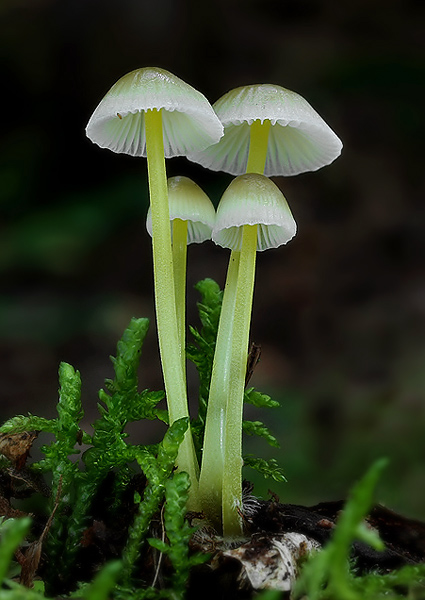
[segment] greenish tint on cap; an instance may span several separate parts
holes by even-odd
[[[303,97],[296,93],[276,85],[266,84],[259,84],[237,88],[225,94],[213,106],[224,127],[224,135],[219,142],[199,152],[188,155],[189,159],[215,171],[221,170],[236,175],[246,172],[250,138],[250,125],[256,120],[271,122],[264,174],[271,176],[287,176],[315,170],[331,163],[341,154],[342,142],[328,125]]]
[[[201,243],[210,239],[216,216],[215,209],[207,194],[194,182],[190,178],[182,176],[176,176],[168,179],[168,193],[170,216],[171,223],[174,219],[180,219],[187,222],[187,243]],[[149,207],[146,223],[147,232],[152,236],[152,226],[151,209]]]
[[[287,202],[279,188],[269,179],[264,175],[250,173],[242,175],[234,179],[222,196],[217,210],[216,221],[212,234],[212,240],[218,245],[238,251],[241,249],[243,225],[258,225],[257,236],[257,250],[262,251],[285,244],[295,236],[297,227]]]
[[[174,75],[163,69],[148,67],[130,72],[115,83],[96,108],[86,127],[86,133],[90,140],[102,147],[118,153],[125,153],[134,156],[146,156],[146,144],[144,120],[144,114],[147,110],[162,109],[164,148],[166,157],[180,156],[203,149],[219,140],[223,133],[223,127],[205,96]]]

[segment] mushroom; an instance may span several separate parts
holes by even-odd
[[[249,173],[235,178],[224,193],[218,207],[212,239],[218,244],[240,254],[239,265],[236,270],[230,265],[226,284],[231,292],[233,310],[229,310],[220,320],[220,327],[230,333],[230,346],[223,355],[216,351],[213,367],[219,372],[228,374],[217,401],[208,408],[199,492],[203,509],[212,513],[212,520],[216,522],[219,517],[217,513],[219,504],[222,511],[223,531],[225,536],[233,536],[242,534],[242,524],[238,510],[241,506],[242,482],[241,474],[242,460],[242,413],[255,272],[256,252],[286,244],[296,234],[296,224],[284,196],[277,186],[264,175]],[[222,481],[221,499],[217,490],[217,481]],[[217,438],[221,439],[221,447],[217,449]],[[224,429],[224,441],[220,431]]]
[[[201,243],[210,239],[215,220],[215,209],[209,198],[201,188],[188,177],[180,176],[168,178],[168,196],[170,213],[173,265],[177,318],[180,342],[180,350],[183,362],[185,357],[185,310],[187,245],[194,243]],[[152,218],[151,209],[149,208],[146,221],[147,232],[152,236]]]
[[[342,148],[342,142],[307,101],[296,93],[275,85],[262,84],[241,87],[227,93],[213,105],[224,126],[224,134],[219,142],[197,153],[192,153],[188,158],[214,170],[222,170],[237,175],[245,172],[269,175],[293,175],[325,166],[337,158]],[[230,386],[241,385],[240,378],[236,385],[232,371],[236,348],[235,336],[239,335],[232,329],[239,320],[235,315],[244,313],[246,318],[251,305],[242,294],[243,286],[253,286],[253,279],[246,279],[247,257],[252,261],[255,239],[259,238],[261,244],[273,243],[279,239],[279,230],[274,229],[271,220],[258,227],[255,220],[246,220],[242,236],[239,227],[218,228],[224,211],[228,213],[229,221],[240,212],[236,204],[224,202],[225,209],[220,208],[213,234],[214,241],[232,248],[224,293],[210,388],[199,493],[205,511],[216,524],[221,520],[221,502],[223,502],[223,528],[229,532],[241,532],[240,519],[234,507],[240,500],[241,464],[232,463],[233,469],[234,488],[214,489],[214,480],[228,479],[227,466],[220,462],[227,453],[228,443],[233,448],[239,444],[235,429],[231,435],[224,425],[231,402],[228,398]],[[247,344],[239,347],[238,377],[245,376]],[[292,215],[287,207],[287,225],[291,228]],[[248,334],[250,324],[248,319],[244,336]],[[252,276],[254,269],[252,264],[249,268]],[[245,258],[242,270],[242,254]],[[243,410],[236,402],[237,410]]]
[[[248,156],[252,143],[249,138],[254,134],[258,135],[260,131],[269,129],[268,140],[265,132],[263,133],[264,167],[257,170],[268,176],[288,176],[316,170],[334,161],[341,154],[342,142],[327,124],[303,97],[296,93],[280,86],[268,84],[258,84],[240,87],[230,91],[220,98],[213,106],[224,127],[224,136],[216,143],[199,152],[191,153],[187,158],[213,170],[220,170],[236,175],[252,171],[252,166],[248,165]],[[253,132],[253,123],[258,131]]]
[[[220,139],[223,129],[211,106],[203,95],[174,75],[163,69],[149,67],[132,71],[115,83],[97,107],[89,121],[86,130],[87,136],[101,147],[135,156],[147,156],[150,199],[152,215],[154,278],[158,336],[170,423],[188,415],[187,394],[180,351],[176,311],[165,163],[164,157],[178,156],[201,150]],[[178,467],[188,472],[191,480],[190,499],[196,498],[197,465],[191,437],[189,432],[181,445],[177,461]]]

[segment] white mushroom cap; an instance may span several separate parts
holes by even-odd
[[[207,99],[198,91],[174,75],[163,69],[149,67],[132,71],[116,82],[102,100],[91,117],[86,128],[86,133],[90,140],[102,147],[118,153],[124,153],[136,156],[146,156],[146,145],[144,121],[144,112],[150,109],[163,109],[163,130],[165,157],[179,156],[201,150],[219,140],[223,133],[223,128]]]
[[[297,227],[289,207],[283,194],[273,182],[265,176],[258,174],[251,173],[242,175],[234,179],[222,196],[217,210],[216,221],[212,234],[212,240],[218,245],[238,251],[241,249],[243,225],[258,225],[257,242],[257,250],[262,251],[285,244],[295,236]]]
[[[269,176],[294,175],[308,171],[313,171],[331,163],[341,154],[342,142],[327,124],[303,97],[280,86],[267,84],[259,84],[236,88],[223,96],[213,106],[224,127],[224,135],[219,142],[202,151],[191,154],[189,159],[213,170],[221,170],[236,175],[246,172],[250,137],[250,125],[256,120],[271,120],[271,125],[264,173]]]
[[[216,216],[215,209],[209,198],[201,188],[194,182],[190,178],[182,176],[176,176],[168,179],[168,192],[170,216],[171,224],[174,219],[180,219],[187,222],[187,244],[196,243],[201,243],[210,239]],[[152,224],[151,209],[149,207],[146,223],[147,232],[152,236]]]

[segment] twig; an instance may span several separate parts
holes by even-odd
[[[155,587],[158,579],[159,577],[160,569],[162,561],[163,554],[164,553],[160,552],[155,572],[155,575],[152,583],[152,587]],[[165,503],[164,503],[161,509],[160,516],[161,525],[162,531],[162,536],[161,538],[162,542],[165,542],[165,530],[163,514],[164,513]]]

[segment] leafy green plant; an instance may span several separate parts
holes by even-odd
[[[164,535],[163,539],[153,538],[147,539],[150,545],[168,558],[173,568],[173,572],[170,579],[170,587],[173,591],[174,596],[180,595],[183,597],[191,568],[208,560],[209,554],[189,554],[189,542],[196,528],[190,527],[184,516],[190,482],[187,473],[182,472],[166,482],[165,487]],[[168,543],[164,542],[166,536]]]
[[[73,576],[73,569],[80,546],[81,537],[90,517],[90,507],[100,486],[111,471],[116,470],[114,493],[114,504],[116,505],[127,484],[132,471],[129,465],[146,449],[127,445],[125,428],[128,423],[142,419],[167,419],[165,411],[156,409],[156,405],[163,397],[163,392],[138,391],[137,369],[139,365],[141,348],[148,329],[148,319],[133,319],[117,346],[117,356],[112,359],[116,378],[106,381],[107,391],[101,390],[99,395],[102,402],[98,404],[100,416],[93,425],[94,434],[90,436],[78,427],[83,414],[81,403],[81,382],[79,373],[66,363],[62,363],[59,370],[60,390],[57,419],[47,420],[32,415],[16,417],[5,423],[1,429],[1,433],[37,430],[54,434],[55,438],[51,445],[41,447],[46,458],[31,467],[35,471],[52,473],[52,499],[59,497],[59,506],[45,547],[50,558],[46,577],[48,590],[68,589]],[[72,460],[72,456],[80,452],[78,448],[82,442],[91,446],[82,457],[85,469],[81,470],[77,461]],[[60,559],[62,568],[59,572],[55,565]],[[170,468],[175,464],[172,460]]]
[[[131,573],[139,553],[140,546],[145,540],[152,518],[164,496],[167,481],[173,470],[179,447],[182,442],[188,426],[188,419],[181,419],[174,422],[167,432],[158,448],[158,452],[154,455],[147,449],[138,453],[137,461],[147,478],[147,484],[144,490],[143,499],[137,494],[138,511],[133,524],[129,530],[128,540],[123,553],[124,572],[123,574],[125,583],[129,584],[131,579]],[[187,501],[187,493],[185,497]]]

